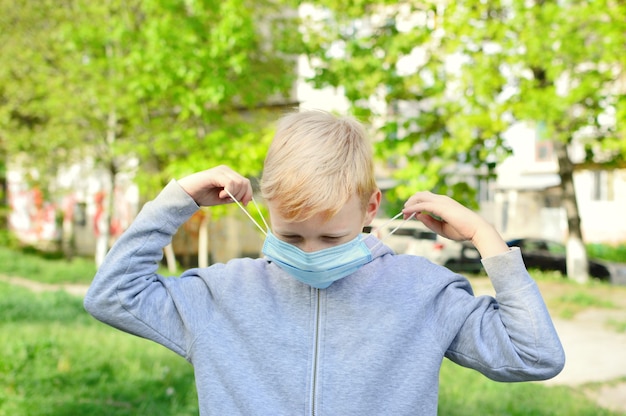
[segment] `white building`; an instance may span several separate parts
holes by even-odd
[[[495,184],[493,200],[482,204],[483,211],[506,238],[525,237],[531,236],[561,241],[565,240],[567,233],[567,220],[564,210],[561,206],[557,160],[550,141],[539,140],[536,130],[519,123],[508,131],[507,140],[513,151],[513,155],[503,162],[497,169],[498,177]],[[626,241],[626,170],[594,170],[584,169],[574,171],[574,182],[581,221],[583,237],[587,243],[617,243]],[[580,162],[581,157],[575,145],[569,149],[573,163]]]

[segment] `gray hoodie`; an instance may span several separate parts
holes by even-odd
[[[373,261],[321,291],[301,283],[266,259],[237,259],[205,268],[187,270],[179,278],[156,275],[157,263],[176,230],[199,208],[175,181],[170,182],[153,202],[148,203],[107,255],[85,298],[85,308],[96,318],[119,329],[158,342],[193,363],[201,415],[359,415],[437,415],[439,369],[444,357],[499,381],[543,380],[557,375],[564,365],[564,352],[537,287],[525,269],[518,249],[482,261],[496,291],[496,299],[487,296],[475,297],[468,280],[421,257],[395,254],[383,244],[373,250]],[[369,235],[367,245],[373,247],[378,240]]]

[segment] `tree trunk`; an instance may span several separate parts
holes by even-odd
[[[95,258],[96,266],[100,266],[109,248],[111,222],[115,208],[115,202],[114,198],[117,170],[113,153],[109,152],[108,168],[109,172],[109,180],[104,191],[104,200],[102,201],[104,208],[102,216],[98,222],[97,226],[99,229],[99,235],[97,236]],[[107,120],[107,127],[105,141],[107,149],[111,149],[116,140],[117,122],[117,115],[114,109],[109,112]]]
[[[210,213],[204,213],[201,221],[199,225],[198,250],[198,267],[203,268],[208,267],[209,265],[210,248],[209,235]]]
[[[95,256],[95,262],[97,268],[101,265],[108,250],[108,242],[109,234],[106,229],[107,219],[103,217],[102,220],[98,221],[97,224],[98,229],[101,231],[96,238]]]
[[[175,256],[172,243],[171,243],[164,247],[164,253],[166,261],[167,267],[170,273],[174,274],[177,272],[177,268]]]
[[[6,155],[4,151],[0,151],[0,228],[4,229],[8,229],[8,195],[7,197],[8,190],[6,174]]]
[[[562,194],[562,205],[565,210],[567,219],[568,229],[566,248],[566,264],[567,274],[569,278],[581,283],[589,281],[588,268],[588,261],[581,229],[581,221],[576,196],[573,178],[573,164],[569,156],[567,149],[567,144],[559,140],[554,140],[554,146],[555,152],[558,160],[560,183]]]
[[[61,224],[61,245],[62,251],[66,260],[72,260],[76,253],[75,226],[75,213],[74,213],[76,202],[73,197],[64,203],[63,210],[63,214]]]
[[[103,199],[101,202],[103,206],[102,216],[98,218],[96,225],[98,232],[96,238],[95,261],[97,268],[101,265],[109,248],[109,243],[111,236],[110,232],[111,226],[111,222],[114,210],[114,205],[115,173],[114,169],[110,169],[109,176],[110,174],[109,182],[105,190],[101,191]]]

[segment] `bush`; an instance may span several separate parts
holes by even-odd
[[[601,259],[616,262],[622,263],[626,263],[626,243],[623,243],[615,245],[610,245],[604,244],[596,243],[587,245],[587,250],[589,257]]]
[[[5,247],[9,249],[16,249],[19,247],[19,243],[17,239],[5,226],[0,229],[0,246]]]

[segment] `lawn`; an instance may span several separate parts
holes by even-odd
[[[118,415],[198,415],[192,368],[183,358],[151,342],[122,333],[97,322],[85,313],[81,299],[62,292],[33,293],[25,289],[0,283],[0,404],[0,416],[45,415],[56,416],[79,415],[101,416]]]
[[[61,255],[48,253],[43,253],[30,249],[14,249],[4,246],[0,246],[0,274],[8,276],[16,276],[34,280],[44,283],[54,284],[61,283],[81,283],[88,284],[93,278],[96,271],[94,260],[80,257],[76,257],[71,260],[64,259]]]
[[[26,289],[0,282],[0,412],[0,416],[134,415],[198,415],[198,410],[192,368],[184,359],[156,344],[118,331],[95,321],[83,310],[82,299],[63,292],[34,293]],[[539,383],[496,383],[475,372],[444,361],[440,379],[440,415],[525,415],[618,416],[599,408],[581,392],[567,387],[549,387]],[[29,262],[14,259],[9,274],[23,276],[25,271],[33,272],[29,277],[39,277],[46,282],[89,282],[93,274],[81,275],[91,271],[82,263],[68,263],[62,260],[46,259],[42,267],[31,258]],[[587,297],[569,296],[554,299],[557,304],[573,304],[594,302]],[[8,274],[5,266],[2,247],[0,251],[0,274]],[[576,287],[565,284],[564,294],[577,293]],[[562,284],[550,281],[552,285]]]

